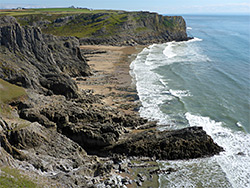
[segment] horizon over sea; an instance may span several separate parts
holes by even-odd
[[[141,116],[149,119],[158,121],[158,128],[161,130],[178,129],[190,126],[201,126],[214,140],[218,144],[226,150],[215,156],[206,158],[190,160],[158,161],[162,169],[172,168],[178,170],[168,175],[161,175],[159,179],[160,187],[237,187],[245,188],[250,187],[250,74],[250,15],[184,15],[187,25],[187,32],[189,36],[194,37],[194,39],[183,42],[170,42],[163,44],[154,44],[144,49],[131,64],[131,74],[134,80],[142,106],[139,111]]]

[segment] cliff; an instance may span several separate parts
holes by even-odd
[[[76,93],[77,87],[73,80],[70,77],[90,75],[90,69],[83,56],[80,54],[79,43],[77,39],[73,37],[55,37],[52,35],[43,34],[39,28],[33,27],[21,27],[13,17],[1,17],[0,22],[0,54],[1,52],[0,61],[0,78],[1,78],[11,83],[27,88],[34,89],[46,94],[61,94],[69,98],[76,97]]]
[[[185,21],[181,16],[163,16],[156,13],[144,12],[136,12],[114,11],[105,11],[107,12],[95,13],[90,12],[81,14],[50,14],[52,15],[36,14],[15,16],[22,25],[32,25],[41,27],[44,33],[53,34],[59,36],[74,36],[79,38],[81,44],[101,44],[124,45],[131,45],[140,44],[145,45],[155,43],[162,43],[175,40],[176,41],[188,40]]]

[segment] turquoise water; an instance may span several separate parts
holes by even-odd
[[[141,116],[153,120],[157,120],[159,125],[159,129],[173,129],[190,126],[202,126],[205,131],[220,145],[226,150],[219,155],[211,158],[183,161],[159,161],[163,168],[171,167],[179,169],[176,173],[173,173],[167,176],[162,175],[159,181],[162,187],[250,187],[250,79],[250,16],[184,16],[187,23],[187,31],[189,35],[194,37],[194,39],[186,42],[171,42],[164,44],[154,44],[144,49],[131,64],[131,73],[135,80],[136,87],[142,104],[140,111]]]

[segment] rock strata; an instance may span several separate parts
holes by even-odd
[[[35,89],[48,95],[55,94],[65,95],[68,98],[77,97],[77,87],[75,82],[69,76],[85,76],[90,75],[90,71],[89,67],[81,53],[79,47],[79,43],[77,39],[73,37],[57,37],[50,35],[43,34],[39,28],[31,27],[21,27],[17,22],[15,18],[5,16],[0,18],[0,54],[1,52],[0,61],[0,78],[1,78],[11,83],[27,88]]]
[[[107,164],[101,163],[97,157],[93,156],[88,156],[84,149],[76,143],[54,130],[48,129],[37,123],[30,123],[25,126],[17,129],[9,129],[7,133],[0,133],[0,140],[2,148],[7,151],[6,156],[10,155],[14,157],[14,159],[21,161],[17,166],[22,169],[22,167],[26,163],[30,165],[26,167],[29,171],[33,171],[38,174],[44,176],[51,178],[53,180],[57,180],[61,187],[75,187],[92,185],[91,180],[96,176],[103,176],[110,173],[110,168]]]

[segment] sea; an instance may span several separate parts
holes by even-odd
[[[185,15],[188,36],[195,37],[191,40],[183,42],[170,42],[163,44],[154,44],[143,49],[137,56],[130,66],[131,70],[130,73],[134,80],[141,104],[139,112],[141,116],[150,120],[157,121],[159,130],[170,130],[193,126],[201,126],[213,139],[217,144],[223,147],[225,151],[212,157],[189,160],[158,161],[159,165],[162,169],[174,168],[176,171],[167,175],[163,174],[159,176],[159,183],[161,188],[169,187],[172,188],[188,187],[235,188],[250,188],[250,16],[238,15]]]

